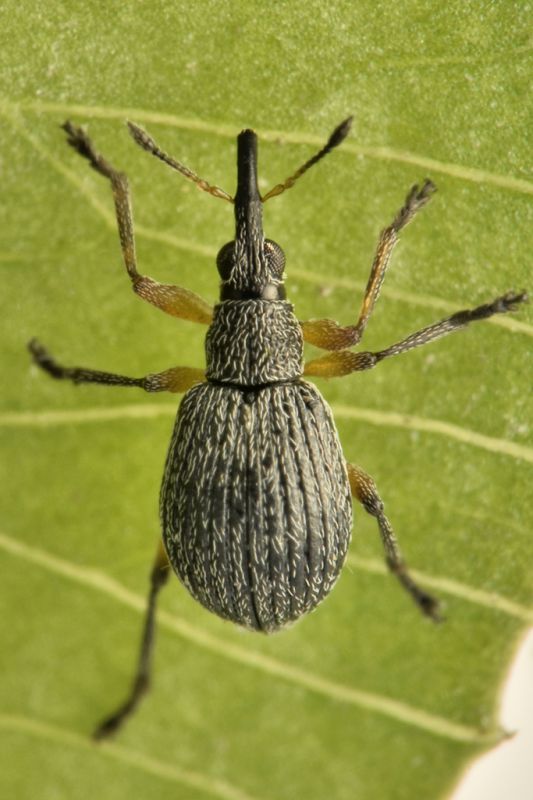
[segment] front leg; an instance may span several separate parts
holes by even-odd
[[[62,126],[67,134],[67,141],[80,155],[88,160],[92,168],[110,181],[113,193],[121,247],[124,263],[135,293],[147,301],[169,314],[177,317],[204,324],[210,324],[212,317],[212,307],[198,295],[186,289],[172,285],[161,284],[149,277],[140,275],[137,269],[131,200],[127,176],[112,166],[95,148],[91,140],[83,129],[68,121]]]
[[[328,319],[313,320],[301,322],[304,340],[322,349],[333,351],[355,346],[360,341],[379,295],[393,249],[398,239],[398,234],[413,218],[420,209],[428,203],[437,187],[427,179],[421,187],[413,186],[402,208],[398,213],[389,227],[385,228],[381,233],[357,323],[350,326],[341,326],[336,321]]]

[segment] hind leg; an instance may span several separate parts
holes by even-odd
[[[150,586],[141,644],[135,676],[128,697],[113,713],[102,720],[93,733],[93,738],[99,740],[115,734],[135,711],[150,687],[153,655],[155,640],[155,618],[156,606],[159,592],[167,581],[170,574],[170,566],[161,541],[160,542],[150,577]]]
[[[384,505],[379,495],[374,480],[360,468],[351,464],[347,464],[348,476],[353,497],[357,499],[368,513],[376,518],[385,552],[385,560],[390,570],[398,579],[411,596],[422,612],[436,622],[441,621],[438,601],[419,586],[411,576],[403,559],[392,527],[383,510]]]

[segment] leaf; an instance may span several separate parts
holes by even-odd
[[[336,589],[317,612],[282,634],[266,638],[240,632],[203,611],[175,581],[164,594],[153,692],[114,744],[94,747],[87,738],[95,723],[123,697],[132,675],[149,568],[158,536],[157,493],[176,404],[172,398],[54,383],[30,365],[24,343],[36,334],[62,362],[139,376],[179,364],[202,365],[204,329],[159,314],[133,297],[123,273],[109,187],[66,147],[59,126],[66,118],[87,125],[100,150],[129,174],[132,183],[140,269],[162,281],[180,283],[214,302],[218,291],[212,255],[232,236],[231,212],[134,147],[122,122],[128,117],[147,128],[164,147],[208,180],[232,192],[235,184],[235,134],[248,125],[259,131],[262,187],[265,191],[295,170],[350,112],[355,116],[351,138],[290,191],[266,207],[267,233],[287,251],[289,294],[300,318],[327,316],[345,323],[354,321],[380,229],[391,220],[412,184],[430,175],[440,192],[403,236],[364,342],[365,349],[379,349],[454,311],[487,301],[510,289],[531,288],[530,54],[526,9],[514,4],[433,4],[200,2],[192,4],[54,4],[46,10],[8,1],[4,6],[6,41],[2,54],[3,230],[0,254],[3,277],[2,514],[0,545],[3,573],[2,785],[5,796],[242,798],[439,798],[449,791],[470,758],[497,739],[497,695],[513,651],[532,615],[531,426],[532,308],[485,323],[389,362],[368,373],[319,384],[334,409],[346,456],[374,475],[408,561],[446,605],[446,624],[431,626],[384,571],[375,523],[357,510],[350,560]]]

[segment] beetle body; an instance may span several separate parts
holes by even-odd
[[[227,300],[216,307],[214,320],[207,334],[208,383],[193,387],[182,400],[170,446],[161,492],[161,522],[167,555],[181,581],[199,602],[222,617],[255,630],[273,632],[313,609],[331,590],[343,565],[351,535],[352,503],[345,462],[330,411],[316,387],[300,379],[303,347],[300,327],[287,301]]]
[[[202,299],[182,287],[157,283],[137,270],[128,179],[97,151],[85,131],[68,121],[63,125],[69,144],[112,184],[124,264],[136,294],[172,316],[210,324],[206,338],[206,371],[180,366],[139,378],[82,367],[63,367],[35,338],[28,343],[35,362],[55,379],[185,393],[177,417],[167,457],[160,497],[162,537],[150,575],[150,588],[136,675],[126,700],[95,729],[95,739],[110,736],[132,715],[150,685],[157,596],[170,574],[169,563],[190,593],[209,611],[252,630],[274,632],[315,608],[331,590],[344,564],[352,530],[352,495],[377,522],[387,565],[426,617],[439,622],[439,602],[421,587],[406,566],[373,478],[357,465],[345,462],[330,411],[317,389],[301,376],[336,377],[370,369],[383,360],[421,346],[496,314],[508,313],[527,300],[526,292],[507,292],[491,302],[453,314],[376,352],[352,352],[361,340],[379,293],[399,233],[428,202],[436,187],[429,181],[413,186],[391,224],[382,230],[357,322],[345,327],[328,318],[298,322],[285,296],[283,281],[285,258],[280,246],[263,236],[262,208],[265,201],[282,193],[345,138],[352,122],[349,117],[335,129],[324,146],[283,182],[261,197],[257,186],[257,136],[246,129],[237,138],[237,191],[234,197],[207,182],[162,150],[144,130],[129,122],[131,136],[141,146],[208,193],[235,204],[235,237],[218,251],[217,266],[221,281],[220,303],[213,309]],[[303,340],[329,352],[303,365]]]

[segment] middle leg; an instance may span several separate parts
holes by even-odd
[[[375,352],[359,352],[355,353],[350,350],[342,350],[338,352],[330,353],[312,360],[305,365],[304,374],[317,377],[340,377],[356,371],[360,371],[372,368],[381,361],[387,358],[426,344],[467,326],[472,322],[483,320],[499,313],[507,313],[515,310],[518,305],[528,301],[526,292],[518,293],[509,292],[491,302],[472,309],[460,311],[432,325],[428,326],[383,350]]]
[[[85,383],[93,383],[118,386],[134,386],[149,392],[169,391],[175,393],[185,392],[193,386],[206,380],[204,370],[188,367],[175,367],[160,373],[150,374],[140,378],[136,378],[80,367],[65,367],[58,363],[55,359],[35,338],[29,342],[28,347],[35,363],[52,377],[56,379],[71,380],[74,384]]]

